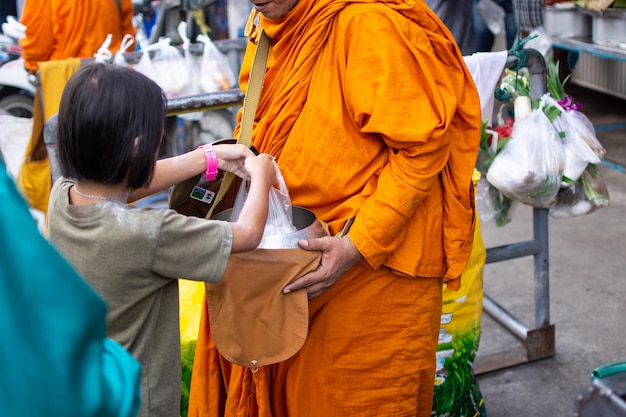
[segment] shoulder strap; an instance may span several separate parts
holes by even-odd
[[[256,112],[262,89],[270,43],[270,41],[265,32],[262,32],[257,47],[253,61],[247,92],[243,103],[242,118],[239,138],[238,142],[250,147],[252,144],[252,134],[253,122]]]
[[[242,118],[239,135],[237,143],[243,144],[249,148],[252,144],[252,133],[253,123],[262,89],[270,43],[270,41],[264,31],[262,31],[253,60],[248,87],[243,101]],[[214,202],[206,215],[207,220],[212,216],[213,210],[222,199],[230,187],[236,174],[226,172],[222,181]]]

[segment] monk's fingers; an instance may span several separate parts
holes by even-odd
[[[283,289],[283,293],[288,293],[309,287],[316,283],[319,278],[316,278],[316,271],[313,271],[297,279],[290,283]]]

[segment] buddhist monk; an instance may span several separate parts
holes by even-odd
[[[106,39],[108,34],[112,35],[109,50],[112,54],[119,50],[122,39],[127,34],[134,36],[136,32],[132,22],[133,10],[132,0],[92,0],[88,1],[68,0],[54,0],[40,1],[30,0],[25,2],[20,22],[26,26],[25,36],[20,42],[25,68],[34,74],[37,70],[37,62],[75,58],[92,58]]]
[[[294,205],[306,207],[329,225],[331,236],[299,242],[303,249],[323,251],[319,267],[283,288],[285,294],[305,287],[309,298],[309,334],[302,348],[287,361],[250,370],[227,362],[214,347],[207,316],[203,317],[193,369],[189,416],[333,417],[362,416],[430,416],[433,398],[436,349],[440,324],[442,287],[457,289],[471,250],[476,216],[472,180],[482,122],[478,94],[453,36],[425,2],[408,0],[254,0],[246,29],[249,41],[240,73],[240,87],[246,91],[258,37],[263,29],[272,42],[253,132],[254,147],[276,157]]]

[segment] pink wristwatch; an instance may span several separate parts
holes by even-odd
[[[206,170],[203,174],[207,181],[212,181],[216,179],[218,175],[218,167],[216,153],[214,147],[210,144],[205,144],[198,147],[204,151],[206,163]]]

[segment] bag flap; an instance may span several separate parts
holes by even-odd
[[[282,290],[288,283],[317,268],[321,258],[321,252],[313,252],[300,249],[257,249],[253,251],[231,255],[222,279],[216,284],[206,284],[207,302],[211,332],[216,346],[221,355],[229,361],[245,367],[254,368],[283,361],[297,353],[304,343],[308,332],[308,298],[305,288],[288,294],[283,294]]]

